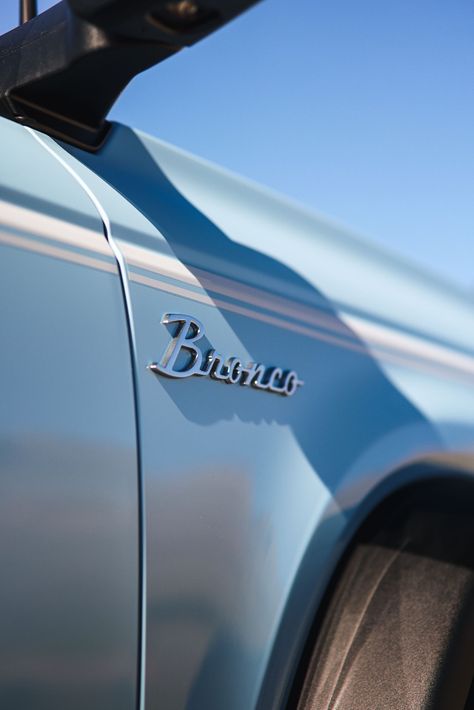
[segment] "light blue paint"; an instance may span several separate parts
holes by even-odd
[[[442,456],[446,466],[455,464],[450,455],[463,457],[466,471],[472,469],[472,384],[465,383],[463,397],[458,386],[445,384],[446,410],[439,406],[441,392],[434,374],[387,366],[343,320],[342,309],[353,307],[368,323],[389,322],[395,333],[413,332],[426,344],[444,341],[455,351],[473,353],[471,304],[456,291],[289,203],[156,140],[118,125],[103,151],[96,155],[55,147],[101,199],[122,247],[137,245],[170,256],[200,279],[201,269],[232,280],[238,295],[223,300],[239,304],[239,290],[248,286],[322,313],[361,353],[301,335],[223,308],[217,302],[222,296],[201,285],[201,293],[216,300],[216,307],[131,281],[131,293],[137,341],[143,462],[147,501],[148,588],[147,707],[227,708],[235,710],[254,708],[260,693],[264,708],[283,698],[298,652],[332,568],[357,525],[375,502],[404,482],[422,478]],[[290,400],[200,378],[176,381],[156,377],[146,365],[160,358],[170,339],[166,328],[159,323],[164,312],[189,312],[205,324],[208,342],[219,351],[294,367],[307,384]],[[282,684],[263,684],[270,667]],[[430,307],[432,303],[444,314],[441,321]],[[281,315],[284,321],[297,322],[297,315]],[[173,643],[180,670],[168,650]],[[265,315],[266,303],[252,307]]]
[[[138,488],[133,387],[127,329],[120,281],[112,254],[99,254],[98,264],[109,270],[93,269],[75,261],[77,250],[70,249],[70,258],[56,258],[55,254],[69,254],[61,236],[87,225],[91,242],[106,246],[101,220],[79,186],[25,128],[2,119],[0,123],[0,200],[9,204],[0,208],[0,558],[6,570],[0,590],[0,706],[55,710],[110,707],[128,710],[135,709],[138,626]],[[61,219],[59,234],[47,231],[53,220]],[[47,255],[34,250],[47,245],[51,251]]]

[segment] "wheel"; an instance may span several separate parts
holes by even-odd
[[[433,483],[428,494],[426,487],[414,489],[379,510],[361,531],[342,565],[325,608],[296,705],[298,710],[460,710],[474,707],[474,698],[470,697],[474,666],[474,500],[470,486],[461,483],[449,486]]]

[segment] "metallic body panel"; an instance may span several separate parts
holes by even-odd
[[[0,173],[0,325],[2,344],[0,375],[0,555],[3,573],[0,589],[0,707],[57,710],[119,708],[125,710],[135,709],[138,629],[138,522],[135,417],[128,334],[116,261],[104,238],[102,222],[88,197],[50,154],[21,126],[0,119],[1,168]]]
[[[358,523],[383,496],[409,480],[460,470],[467,476],[474,472],[474,316],[471,303],[459,293],[288,202],[150,138],[119,126],[99,156],[68,149],[70,162],[102,202],[128,268],[136,335],[147,531],[147,608],[146,707],[245,710],[281,706],[317,603],[338,558]],[[158,359],[170,340],[160,320],[165,313],[188,313],[205,325],[209,346],[254,361],[294,368],[306,383],[294,397],[284,398],[197,378],[171,380],[157,377],[147,366]]]

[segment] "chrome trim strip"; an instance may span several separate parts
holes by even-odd
[[[48,238],[110,257],[110,248],[98,236],[94,230],[70,223],[58,218],[35,211],[0,199],[0,225],[27,232],[32,235]]]
[[[175,284],[130,269],[127,284],[131,281],[210,306],[233,312],[289,331],[364,355],[372,354],[379,360],[405,367],[412,367],[423,370],[432,376],[455,376],[473,384],[474,370],[474,357],[461,351],[341,311],[340,317],[355,335],[349,335],[342,324],[334,323],[315,307],[305,306],[283,297],[270,294],[264,299],[264,291],[200,270],[195,275],[174,257],[155,253],[151,268],[139,267],[149,273],[158,274],[179,282]],[[0,243],[116,274],[117,257],[98,237],[97,233],[48,216],[39,215],[39,232],[46,240],[57,241],[114,259],[115,265],[71,250],[60,248],[42,241],[0,231]],[[0,201],[2,219],[0,230],[3,225],[26,232],[32,223],[33,211]],[[209,296],[205,289],[222,294],[264,310],[260,311],[229,301]],[[126,243],[119,240],[120,245],[117,249],[122,256],[131,253]],[[296,322],[282,318],[285,314]]]
[[[154,252],[150,249],[120,241],[122,250],[128,265],[155,274],[172,278],[182,283],[225,296],[275,313],[281,316],[287,316],[343,335],[347,332],[342,324],[338,324],[321,309],[295,301],[284,296],[274,294],[259,288],[198,268],[191,271],[180,262],[176,257],[158,252]]]
[[[135,430],[137,451],[139,523],[139,625],[137,680],[137,710],[145,710],[145,676],[146,654],[146,531],[144,485],[141,455],[141,441],[139,417],[138,369],[136,341],[131,300],[126,265],[121,253],[114,240],[109,218],[101,203],[91,189],[66,161],[41,137],[32,128],[24,127],[37,142],[67,171],[89,198],[97,211],[102,221],[105,238],[115,257],[120,276],[126,316],[130,349],[135,411]]]
[[[474,384],[474,357],[457,352],[390,329],[342,314],[341,316],[361,339],[361,344],[355,339],[344,338],[298,323],[292,322],[276,316],[220,299],[213,299],[202,293],[130,271],[130,281],[185,298],[209,306],[236,313],[270,325],[339,347],[350,350],[365,357],[373,356],[380,360],[399,366],[422,370],[433,376],[453,377]],[[419,341],[423,347],[418,349],[410,340]],[[378,336],[376,342],[370,341],[375,332]],[[392,338],[385,338],[385,329]]]
[[[109,263],[92,257],[49,245],[39,241],[15,235],[10,235],[0,230],[0,244],[14,247],[70,262],[115,274],[117,273],[117,265],[112,261]]]
[[[129,280],[208,305],[223,308],[278,327],[364,354],[367,348],[378,358],[404,366],[421,367],[434,376],[448,374],[447,370],[460,374],[471,382],[474,374],[474,356],[449,346],[347,313],[343,309],[339,311],[340,318],[354,333],[353,338],[343,326],[315,306],[298,303],[291,299],[200,269],[192,271],[172,255],[155,251],[119,240],[113,242],[129,267]],[[1,225],[31,233],[32,224],[36,235],[113,258],[108,247],[93,230],[69,224],[61,219],[36,213],[32,210],[0,200]],[[20,236],[3,234],[0,238],[2,242],[91,267],[109,271],[98,260]],[[214,298],[213,293],[240,301],[240,304]],[[176,285],[157,278],[154,274],[176,281]],[[150,274],[136,272],[137,267]]]
[[[428,338],[412,334],[350,314],[343,309],[339,309],[340,323],[327,316],[322,310],[263,290],[201,269],[189,270],[175,257],[123,242],[123,253],[130,267],[130,280],[134,281],[197,301],[247,315],[311,337],[316,337],[316,331],[320,339],[360,352],[365,351],[357,339],[382,359],[394,361],[407,360],[424,364],[439,374],[441,368],[454,370],[472,378],[474,374],[474,354],[468,354],[452,347],[434,342]],[[209,296],[205,291],[222,295],[264,310],[268,315]],[[179,281],[180,286],[175,286],[138,272],[136,268]],[[282,315],[300,322],[301,326],[283,320]],[[193,287],[199,287],[204,293],[193,292]],[[352,338],[347,332],[344,323],[354,334]]]
[[[345,323],[366,343],[368,348],[380,352],[399,353],[415,360],[431,363],[435,366],[456,370],[474,377],[474,357],[454,349],[425,340],[421,337],[402,332],[380,324],[368,321],[357,316],[342,313],[341,316]]]

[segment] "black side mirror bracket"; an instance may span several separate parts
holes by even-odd
[[[106,115],[120,93],[135,75],[204,37],[256,2],[256,0],[216,0],[197,5],[193,0],[64,0],[47,11],[0,37],[0,114],[91,151],[97,150],[104,143],[109,127]]]

